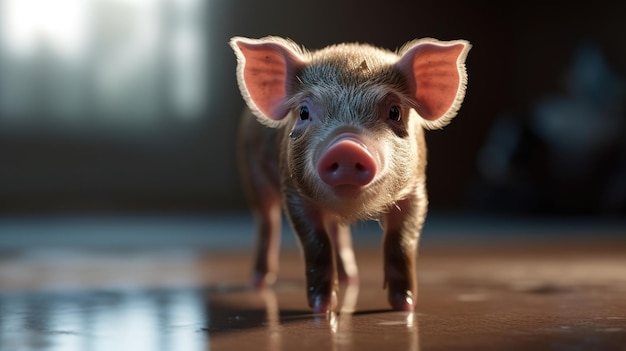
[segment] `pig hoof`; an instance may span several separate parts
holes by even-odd
[[[388,298],[390,304],[394,310],[405,311],[413,311],[415,306],[414,294],[410,291],[405,291],[403,292],[390,292]]]
[[[267,272],[266,273],[260,272],[256,272],[253,279],[253,284],[255,288],[261,290],[268,287],[272,286],[276,280],[276,275],[275,273]]]
[[[324,313],[332,311],[336,308],[337,304],[337,294],[333,291],[331,295],[318,294],[311,297],[309,302],[310,306],[313,310],[314,313]]]

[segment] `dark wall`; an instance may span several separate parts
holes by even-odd
[[[433,37],[443,40],[467,39],[474,45],[466,63],[470,82],[465,101],[456,119],[442,131],[428,131],[429,157],[429,188],[431,207],[435,209],[460,210],[469,209],[562,212],[562,204],[541,197],[552,183],[562,182],[558,177],[539,177],[553,172],[549,161],[533,162],[537,156],[553,153],[549,142],[534,134],[531,124],[534,107],[548,97],[568,94],[568,73],[580,46],[590,45],[601,52],[617,81],[626,78],[626,28],[623,24],[626,6],[623,2],[605,1],[558,6],[545,1],[506,2],[498,1],[345,1],[230,0],[208,2],[205,17],[208,68],[206,74],[208,85],[206,110],[195,122],[183,123],[168,119],[147,131],[110,131],[94,128],[72,130],[34,125],[19,132],[0,130],[0,210],[6,213],[25,212],[160,210],[201,211],[239,209],[245,205],[238,185],[234,146],[237,118],[243,106],[234,78],[235,58],[227,44],[230,37],[237,35],[253,37],[276,35],[288,37],[310,49],[345,41],[366,42],[393,49],[414,38]],[[494,181],[477,166],[481,154],[494,132],[493,124],[503,116],[512,116],[524,137],[514,147],[518,150],[536,150],[532,157],[509,159],[508,179]],[[580,175],[579,184],[595,183],[620,172],[626,153],[623,143],[616,142],[599,154],[619,149],[602,174]],[[600,190],[593,188],[581,195],[585,200],[572,212],[591,213],[625,213],[621,199],[608,209],[590,199]],[[576,184],[550,196],[556,197],[576,191]],[[624,108],[614,113],[624,120]],[[539,182],[547,183],[541,188],[534,186]],[[525,205],[514,206],[523,200]]]

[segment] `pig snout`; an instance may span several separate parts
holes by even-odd
[[[359,188],[368,184],[375,178],[377,170],[377,162],[368,149],[360,140],[358,137],[350,135],[341,135],[334,139],[322,153],[317,164],[317,171],[321,180],[331,187],[336,189],[349,188]]]

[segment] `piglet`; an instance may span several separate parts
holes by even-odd
[[[238,150],[244,189],[257,222],[258,236],[254,282],[257,287],[267,286],[276,279],[283,209],[299,241],[304,255],[308,303],[316,313],[336,309],[338,278],[352,284],[358,284],[358,273],[351,242],[349,225],[357,220],[378,219],[383,229],[384,275],[390,305],[396,310],[413,310],[416,296],[416,257],[418,241],[427,211],[427,195],[425,187],[426,148],[423,129],[442,128],[455,116],[464,98],[467,80],[465,60],[471,45],[463,40],[443,41],[427,38],[407,42],[397,53],[362,44],[340,44],[309,52],[292,41],[277,37],[257,39],[234,37],[230,43],[237,57],[237,80],[242,95],[249,109],[241,121]]]

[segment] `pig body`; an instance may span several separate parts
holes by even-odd
[[[285,39],[270,37],[256,40],[236,37],[230,42],[238,58],[238,84],[249,109],[242,119],[239,138],[239,156],[243,185],[257,222],[259,239],[255,264],[255,285],[261,287],[273,283],[277,272],[282,210],[284,210],[301,244],[305,261],[308,303],[317,313],[335,309],[338,277],[352,285],[358,283],[358,274],[351,243],[349,225],[357,220],[374,219],[381,221],[384,233],[384,271],[389,303],[396,309],[413,310],[416,291],[415,260],[419,235],[426,216],[427,202],[425,183],[426,149],[423,129],[442,127],[455,115],[464,96],[466,81],[464,61],[470,46],[466,41],[440,42],[433,39],[424,39],[408,43],[396,53],[362,44],[341,44],[310,52]]]

